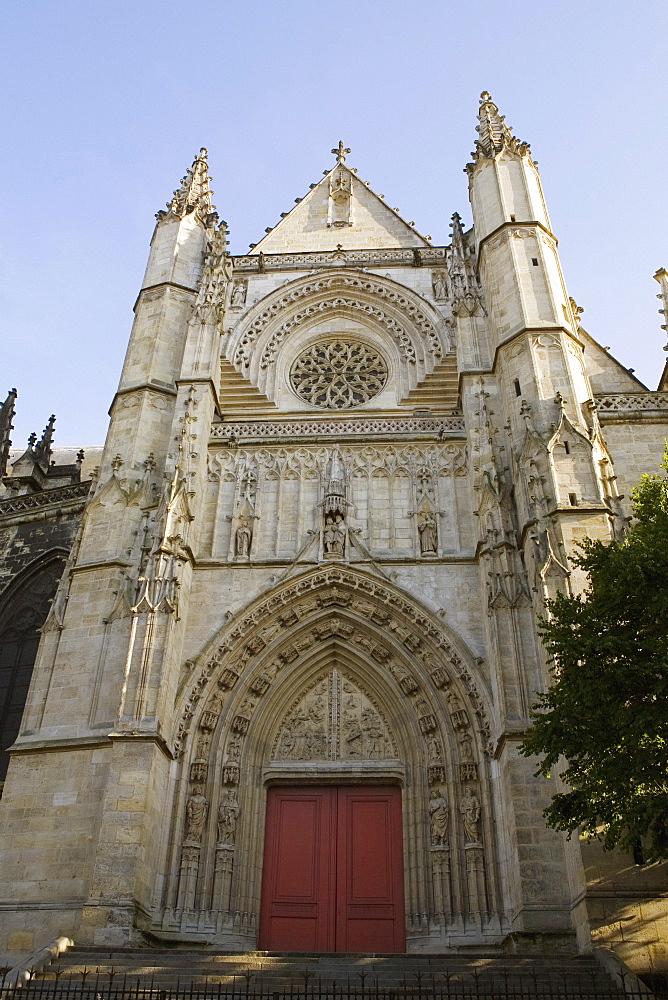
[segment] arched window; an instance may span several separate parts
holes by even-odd
[[[9,762],[7,750],[15,741],[19,733],[21,721],[40,638],[39,630],[44,623],[64,567],[64,559],[55,556],[47,564],[42,563],[11,586],[0,606],[0,781],[4,781]]]

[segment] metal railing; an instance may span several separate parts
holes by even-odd
[[[520,970],[510,964],[503,969],[444,972],[417,971],[409,973],[395,985],[384,985],[377,973],[354,970],[344,979],[321,978],[308,971],[288,974],[289,981],[275,985],[276,971],[269,968],[199,977],[199,981],[183,981],[177,976],[167,982],[166,969],[159,977],[139,976],[124,971],[85,969],[69,978],[57,968],[36,976],[23,985],[0,985],[0,996],[5,1000],[369,1000],[536,1000],[651,1000],[655,994],[638,990],[638,980],[618,986],[600,970],[586,968],[576,969],[571,962],[562,969]]]

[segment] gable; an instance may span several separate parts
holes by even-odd
[[[647,391],[647,387],[638,379],[580,326],[579,333],[584,345],[584,359],[586,371],[591,383],[594,394],[599,395],[611,393],[634,393]]]
[[[396,212],[392,209],[347,167],[342,163],[337,163],[307,195],[251,250],[251,254],[277,254],[293,252],[326,251],[374,248],[426,247],[431,244]]]

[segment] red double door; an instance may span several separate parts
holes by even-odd
[[[320,952],[405,952],[401,794],[399,787],[324,787],[271,788],[268,792],[259,948],[274,951]]]

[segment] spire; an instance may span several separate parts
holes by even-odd
[[[505,123],[505,116],[501,115],[498,108],[491,98],[489,92],[483,91],[480,97],[480,106],[478,116],[479,124],[475,127],[479,137],[476,141],[476,152],[471,154],[476,160],[481,157],[492,158],[504,148],[521,155],[528,154],[530,150],[529,144],[521,141],[514,137],[510,129]]]
[[[447,263],[453,312],[455,316],[473,315],[479,312],[482,305],[471,250],[467,249],[460,215],[455,212],[452,216],[452,242],[447,254]]]
[[[5,476],[7,472],[7,465],[11,444],[10,433],[13,428],[12,422],[15,411],[15,401],[18,393],[14,387],[10,391],[5,401],[0,407],[0,477]]]
[[[34,453],[36,461],[41,468],[46,472],[50,463],[52,452],[52,442],[56,417],[52,414],[50,417],[39,442],[34,447]]]
[[[168,211],[161,210],[155,215],[159,222],[166,218],[170,214],[179,218],[195,213],[197,218],[208,228],[216,225],[218,217],[211,200],[213,192],[210,186],[210,178],[208,170],[208,151],[202,147],[181,182],[180,188],[174,191],[173,198],[167,204]]]
[[[657,311],[664,317],[665,321],[660,328],[668,333],[668,271],[664,268],[659,268],[652,277],[660,284],[661,291],[657,296],[662,302],[663,307]],[[663,349],[668,352],[668,343]]]

